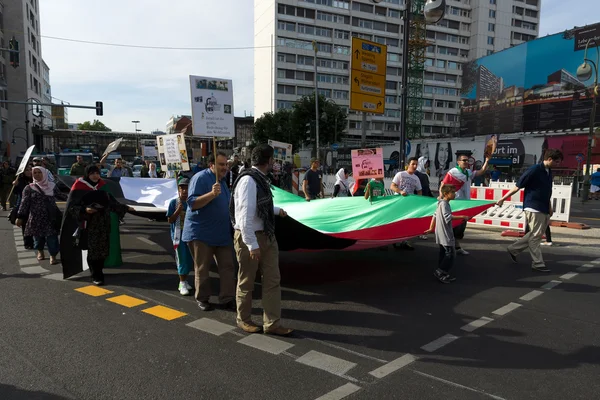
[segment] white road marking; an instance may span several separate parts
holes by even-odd
[[[447,334],[421,347],[422,350],[429,352],[433,352],[437,350],[458,339],[458,337],[454,335],[450,334]]]
[[[125,229],[121,228],[120,231],[126,233],[132,232],[128,229]]]
[[[419,371],[411,370],[415,373],[422,376],[441,382],[445,383],[449,385],[477,393],[482,394],[496,400],[505,400],[504,398],[490,394],[486,392],[476,389],[469,387],[444,379],[428,374]]]
[[[317,342],[326,346],[352,354],[357,356],[375,361],[382,363],[387,363],[388,361],[371,356],[358,352],[324,341],[304,336],[300,334],[296,334],[296,336],[308,340],[312,341]]]
[[[591,261],[592,264],[600,264],[600,259],[596,259],[596,260]]]
[[[505,315],[510,312],[522,306],[520,304],[512,302],[492,312],[494,314],[501,316]]]
[[[567,273],[559,277],[560,279],[569,280],[578,275],[578,273],[576,272],[569,272],[571,273]]]
[[[19,252],[31,252],[34,250],[30,249],[25,249],[25,247],[23,246],[16,246],[16,251]]]
[[[145,243],[153,246],[157,246],[157,243],[154,242],[150,240],[143,237],[137,237],[137,239]]]
[[[341,376],[345,374],[358,364],[351,362],[319,352],[312,350],[297,359],[296,361],[303,364],[313,367]]]
[[[369,374],[377,378],[382,378],[408,365],[417,360],[417,357],[410,354],[406,354],[374,370],[369,372]]]
[[[28,258],[26,259],[19,259],[19,266],[37,265],[40,262],[36,259],[38,258]]]
[[[362,388],[351,383],[348,383],[316,399],[317,400],[340,400],[361,389]]]
[[[532,291],[520,297],[520,300],[526,301],[530,301],[534,299],[544,293],[543,291],[535,290]]]
[[[483,316],[484,317],[482,317],[467,324],[460,328],[460,329],[465,331],[468,332],[472,332],[477,329],[486,325],[494,320],[491,318]]]
[[[553,280],[545,284],[540,288],[544,289],[549,290],[555,287],[561,283],[562,283],[561,281]]]
[[[24,246],[24,242],[21,238],[21,240],[15,240],[15,245],[18,246]]]
[[[140,254],[142,255],[138,255],[123,257],[122,260],[126,260],[138,258],[146,256],[145,254]]]
[[[592,263],[587,263],[589,264],[584,264],[580,267],[587,268],[593,268],[596,266]]]
[[[202,318],[186,324],[187,326],[212,334],[218,336],[231,331],[236,328],[235,326],[226,324],[209,318]]]
[[[59,281],[63,281],[63,274],[61,273],[53,273],[55,274],[51,274],[43,275],[42,278]]]
[[[257,334],[253,334],[245,337],[237,342],[275,355],[278,355],[294,346],[294,345],[284,341],[264,335]]]
[[[51,272],[50,271],[39,266],[36,266],[32,267],[25,267],[21,268],[21,271],[27,274],[43,274],[49,272]]]

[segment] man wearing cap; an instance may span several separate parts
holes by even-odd
[[[307,202],[308,201],[313,200],[319,197],[324,198],[324,190],[322,182],[323,176],[322,171],[319,170],[320,162],[316,157],[311,160],[311,168],[307,171],[306,171],[302,185],[302,189],[304,193]]]
[[[480,176],[486,173],[491,155],[486,158],[484,163],[480,170],[474,171],[470,170],[469,161],[472,153],[469,151],[459,151],[456,152],[457,160],[457,164],[454,168],[450,169],[443,179],[439,189],[441,194],[441,188],[445,185],[453,185],[455,189],[455,199],[460,200],[471,200],[471,193],[470,189],[473,176]],[[467,224],[466,220],[462,224],[454,228],[455,244],[456,254],[469,255],[469,253],[461,247],[458,239],[463,239]]]
[[[178,183],[178,193],[179,197],[170,201],[166,215],[171,229],[171,237],[175,253],[175,258],[179,279],[179,285],[178,289],[181,295],[188,296],[192,287],[187,281],[187,278],[194,265],[192,255],[186,242],[181,241],[185,218],[188,207],[187,205],[189,178],[181,177]]]
[[[185,219],[182,240],[188,243],[194,261],[195,275],[195,296],[199,308],[203,311],[211,311],[214,307],[209,301],[211,290],[209,270],[215,258],[220,278],[220,287],[219,300],[222,307],[231,311],[235,310],[235,282],[233,252],[233,242],[229,212],[230,191],[224,178],[227,171],[227,155],[222,152],[208,156],[209,168],[194,175],[189,184],[187,204],[188,208]]]

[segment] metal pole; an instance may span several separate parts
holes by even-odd
[[[361,131],[361,147],[364,148],[366,147],[366,124],[367,126],[366,112],[362,112]]]
[[[592,89],[592,108],[590,118],[588,137],[587,150],[586,172],[583,187],[583,191],[582,202],[586,202],[588,199],[591,185],[590,178],[592,159],[592,145],[593,141],[595,120],[596,112],[596,90],[598,78],[598,72],[596,69],[596,78],[594,86]]]
[[[406,146],[407,114],[408,103],[407,92],[408,74],[409,46],[410,24],[410,12],[412,5],[412,0],[406,0],[404,15],[403,28],[401,40],[403,41],[401,88],[401,112],[400,135],[399,163],[398,167],[400,171],[404,168],[406,155],[405,152]]]
[[[315,125],[316,141],[316,145],[315,154],[316,158],[319,158],[319,103],[317,71],[317,45],[316,41],[313,41],[313,46],[315,57],[314,61],[315,87]]]
[[[29,129],[28,110],[28,105],[25,105],[25,127],[26,133],[25,137],[26,141],[26,149],[29,148]]]

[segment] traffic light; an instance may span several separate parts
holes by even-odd
[[[103,116],[103,102],[99,101],[97,101],[96,104],[96,115],[99,116]]]
[[[10,63],[12,67],[17,68],[19,65],[19,44],[17,40],[13,37],[9,42],[9,57]]]

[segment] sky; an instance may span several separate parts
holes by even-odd
[[[138,128],[145,132],[164,129],[171,115],[191,114],[190,100],[189,75],[233,79],[234,113],[237,117],[253,113],[253,50],[203,50],[199,51],[142,49],[85,44],[51,39],[49,36],[90,41],[148,46],[217,48],[253,46],[253,0],[176,0],[172,2],[153,0],[114,0],[92,1],[70,0],[44,0],[39,2],[40,6],[43,57],[50,68],[52,95],[57,99],[80,105],[94,105],[96,101],[104,101],[104,117],[96,117],[93,110],[68,109],[68,118],[70,123],[99,119],[113,130],[134,132],[133,120],[139,120]],[[542,0],[540,36],[600,21],[600,0],[577,0],[576,6],[565,7],[565,0]]]

